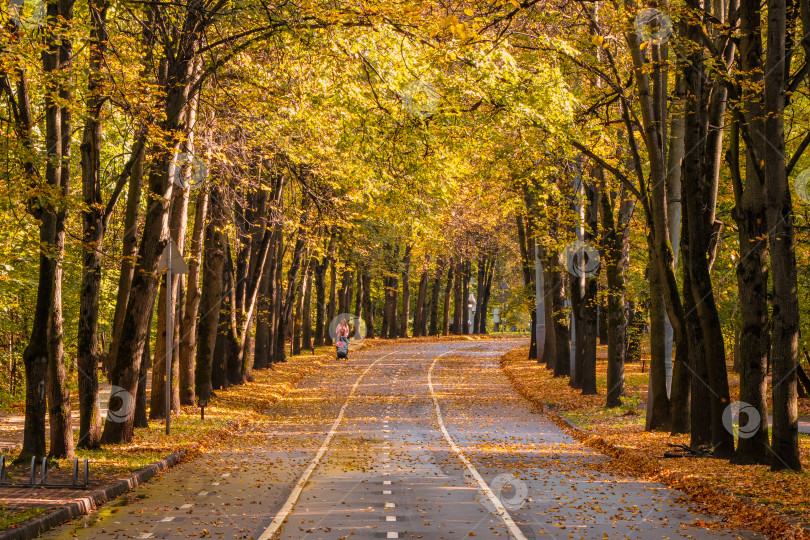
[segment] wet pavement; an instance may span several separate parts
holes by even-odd
[[[352,354],[348,362],[306,378],[285,398],[268,410],[265,422],[251,426],[222,452],[186,463],[92,515],[49,533],[45,538],[174,538],[195,537],[260,539],[421,538],[430,539],[479,538],[756,538],[754,534],[696,528],[694,522],[712,518],[692,513],[682,494],[657,483],[606,473],[607,458],[582,445],[544,417],[517,395],[499,368],[498,357],[523,341],[499,339],[490,341],[422,342],[382,346]]]

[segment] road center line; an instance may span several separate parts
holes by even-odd
[[[441,354],[434,359],[429,369],[427,378],[431,397],[433,401],[438,424],[443,435],[449,444],[451,448],[475,479],[481,489],[493,505],[497,513],[503,521],[512,537],[518,540],[528,540],[517,525],[497,496],[488,485],[459,447],[455,443],[449,433],[444,423],[437,396],[434,390],[432,378],[433,370],[439,358],[458,349],[456,349]]]
[[[365,375],[379,362],[388,356],[394,354],[394,351],[379,358],[369,365],[360,375],[353,385],[339,413],[323,443],[310,463],[296,484],[288,498],[268,528],[259,536],[257,540],[270,540],[281,528],[285,520],[292,511],[310,477],[317,467],[320,461],[327,451],[328,446],[336,433],[337,429],[343,418],[349,402],[355,393]]]

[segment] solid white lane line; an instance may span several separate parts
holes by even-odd
[[[285,520],[292,511],[310,477],[317,467],[320,461],[327,451],[328,446],[335,435],[338,427],[342,420],[349,403],[366,374],[379,362],[388,356],[394,354],[394,351],[379,358],[369,365],[360,375],[351,388],[349,394],[323,443],[310,463],[296,484],[288,498],[268,528],[259,536],[257,540],[269,540],[280,530]]]
[[[428,384],[436,415],[438,424],[442,433],[450,446],[475,479],[481,489],[493,505],[497,513],[501,518],[511,535],[517,540],[528,540],[516,524],[511,516],[499,499],[484,480],[476,469],[460,448],[456,445],[445,426],[437,397],[433,387],[432,374],[435,366],[440,357],[453,351],[449,351],[438,356],[434,359],[428,371]]]

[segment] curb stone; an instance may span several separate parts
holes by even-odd
[[[83,497],[74,500],[42,515],[27,520],[10,529],[0,532],[0,540],[30,540],[77,517],[88,514],[93,510],[148,481],[159,473],[167,470],[176,465],[187,452],[184,450],[170,455],[147,466],[114,483],[89,492]]]

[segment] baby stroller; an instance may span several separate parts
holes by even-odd
[[[337,351],[337,358],[342,359],[346,359],[348,356],[349,347],[349,343],[348,338],[344,337],[339,337],[337,341],[336,347]]]

